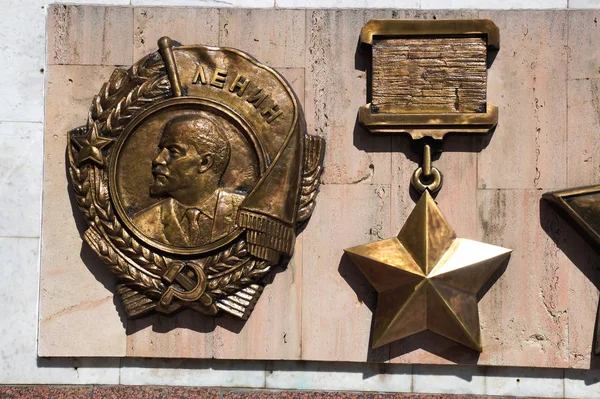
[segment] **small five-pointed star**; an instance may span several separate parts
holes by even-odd
[[[88,160],[94,162],[100,166],[104,166],[104,159],[102,153],[102,149],[112,143],[114,139],[99,136],[98,130],[95,123],[89,128],[86,134],[81,136],[72,136],[72,140],[78,148],[77,162],[78,166]]]
[[[489,278],[510,255],[512,250],[467,239],[458,238],[443,216],[427,189],[417,204],[397,237],[351,248],[344,250],[378,292],[378,296],[373,337],[373,349],[425,330],[429,330],[481,352],[482,348],[476,295]]]

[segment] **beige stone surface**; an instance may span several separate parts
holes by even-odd
[[[390,197],[390,212],[391,234],[397,235],[419,198],[418,194],[411,186],[410,181],[420,159],[421,156],[411,151],[412,145],[410,136],[406,135],[392,137],[392,151],[391,168],[390,172],[391,176]],[[438,161],[433,162],[436,167],[440,166]],[[365,136],[370,133],[364,131]]]
[[[134,31],[133,42],[133,59],[137,60],[150,53],[157,50],[157,41],[160,37],[167,36],[184,45],[200,44],[210,46],[219,46],[219,13],[218,9],[194,8],[173,8],[161,7],[159,8],[134,8],[133,13],[133,27]]]
[[[369,349],[372,313],[375,308],[377,294],[358,270],[343,253],[343,249],[388,237],[392,234],[389,223],[389,185],[349,184],[322,186],[318,204],[310,221],[303,234],[302,319],[302,360],[366,361],[386,361],[389,355],[389,347],[385,346],[373,351]]]
[[[301,106],[304,107],[305,105],[305,73],[304,68],[277,68],[277,70],[284,78],[288,83],[293,90],[298,99]]]
[[[305,42],[305,10],[243,9],[223,9],[220,14],[219,39],[219,46],[243,49],[260,61],[274,68],[303,68],[305,64],[306,47]]]
[[[278,267],[272,283],[267,285],[248,321],[244,322],[228,317],[219,318],[216,322],[219,327],[215,330],[214,347],[214,357],[222,359],[264,359],[275,360],[282,359],[299,360],[301,356],[302,344],[301,340],[303,273],[303,236],[296,241],[295,254],[285,267]]]
[[[593,19],[584,13],[561,11],[489,11],[300,10],[233,10],[229,9],[72,7],[52,6],[49,12],[49,64],[78,64],[82,66],[49,66],[47,87],[39,353],[45,356],[111,356],[238,359],[283,359],[489,365],[586,368],[596,363],[591,350],[598,300],[598,255],[540,197],[545,191],[600,182],[598,90],[600,83],[585,56],[595,61]],[[118,299],[113,297],[116,280],[80,239],[85,225],[69,198],[65,165],[66,130],[84,123],[91,99],[114,68],[96,66],[110,63],[128,65],[156,47],[156,39],[165,34],[188,45],[195,42],[240,48],[280,71],[294,89],[304,109],[308,132],[328,139],[322,188],[314,215],[297,240],[295,254],[284,269],[278,269],[247,323],[226,316],[214,319],[187,310],[170,317],[157,315],[127,322]],[[500,108],[500,122],[494,134],[475,137],[448,135],[443,144],[443,153],[433,163],[444,174],[444,186],[435,200],[458,235],[514,249],[509,263],[480,294],[479,309],[484,352],[480,355],[432,333],[424,332],[373,351],[369,349],[376,292],[342,253],[345,248],[397,235],[418,198],[408,182],[419,161],[407,136],[372,136],[357,124],[357,108],[367,102],[368,51],[357,47],[360,28],[371,18],[471,18],[479,16],[492,19],[501,29],[501,48],[489,72],[488,99]],[[131,22],[111,28],[120,18]],[[89,27],[106,34],[101,40]]]
[[[569,59],[568,78],[571,79],[600,78],[600,50],[597,45],[600,40],[600,10],[569,11],[568,28],[569,45],[568,50]]]
[[[49,65],[55,64],[92,65],[131,65],[133,61],[132,55],[133,41],[132,29],[133,19],[133,9],[122,7],[104,7],[82,6],[51,5],[48,10],[47,61]]]
[[[569,81],[568,133],[567,148],[567,173],[568,187],[575,187],[593,183],[600,184],[600,79],[574,79]]]
[[[87,226],[70,195],[71,190],[68,186],[65,152],[67,144],[67,131],[85,123],[91,98],[110,76],[115,67],[83,66],[56,66],[48,66],[46,77],[46,119],[44,142],[45,151],[44,156],[41,263],[39,341],[38,352],[40,356],[124,356],[126,339],[123,314],[117,299],[112,297],[117,279],[80,238]]]
[[[144,318],[128,321],[126,337],[126,356],[133,357],[195,358],[214,358],[214,334],[215,322],[213,318],[206,317],[196,312],[184,311],[172,316],[167,316],[156,314]]]
[[[366,84],[365,59],[355,57],[360,29],[373,15],[373,11],[357,10],[331,11],[321,10],[317,11],[307,10],[306,43],[307,48],[306,61],[306,103],[305,110],[308,132],[327,138],[326,168],[322,180],[328,184],[353,184],[357,183],[370,184],[389,184],[390,159],[390,137],[373,138],[357,126],[357,115],[358,107],[366,102]]]
[[[490,188],[547,189],[566,186],[566,119],[567,31],[568,13],[560,11],[542,11],[481,12],[479,17],[492,19],[501,31],[501,48],[489,71],[488,82],[488,100],[499,107],[499,123],[487,146],[479,155],[479,188]]]
[[[481,300],[479,304],[484,350],[479,362],[485,364],[503,364],[508,361],[516,366],[569,367],[569,326],[568,317],[569,305],[569,269],[573,267],[564,253],[557,249],[551,233],[543,230],[549,219],[557,217],[553,212],[546,212],[546,204],[541,202],[539,190],[508,190],[482,190],[478,191],[479,239],[489,243],[514,249],[506,269]]]
[[[477,144],[480,138],[457,136],[450,136],[444,141],[443,152],[439,161],[434,165],[443,172],[444,184],[436,198],[441,207],[442,212],[459,237],[477,239],[477,224],[478,220],[477,207]]]

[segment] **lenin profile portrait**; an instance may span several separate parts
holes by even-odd
[[[152,162],[152,182],[149,195],[160,200],[133,215],[133,221],[143,234],[159,242],[170,245],[187,248],[204,246],[223,238],[236,229],[236,215],[244,195],[230,191],[221,186],[221,179],[228,166],[231,154],[230,144],[222,126],[213,118],[202,114],[176,116],[165,124],[159,143],[158,154]]]

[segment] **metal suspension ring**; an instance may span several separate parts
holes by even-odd
[[[431,194],[438,192],[441,188],[443,183],[443,179],[442,174],[436,167],[431,167],[431,177],[423,182],[422,177],[424,177],[423,169],[424,168],[420,167],[415,170],[411,179],[411,183],[416,190],[422,193],[427,189]]]
[[[423,148],[423,166],[416,169],[411,179],[411,183],[416,190],[422,193],[427,189],[431,193],[436,193],[442,188],[443,178],[441,172],[436,168],[432,166],[431,155],[431,147],[429,144],[425,144]]]

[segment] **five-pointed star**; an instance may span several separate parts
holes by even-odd
[[[104,159],[102,153],[102,149],[112,143],[114,139],[99,136],[95,122],[85,135],[79,136],[72,136],[72,140],[78,148],[77,162],[79,166],[86,161],[89,160],[101,166],[104,166]]]
[[[378,299],[373,337],[373,349],[427,329],[478,351],[482,351],[476,294],[490,277],[510,254],[511,250],[470,240],[458,238],[443,216],[427,189],[417,204],[397,237],[351,248],[344,250],[378,292]]]

